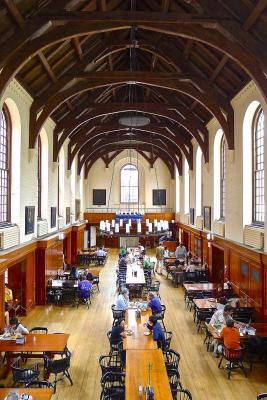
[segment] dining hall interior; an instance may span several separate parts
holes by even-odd
[[[0,369],[0,400],[205,400],[267,400],[267,226],[266,222],[267,174],[266,130],[267,94],[267,0],[2,0],[0,7]]]

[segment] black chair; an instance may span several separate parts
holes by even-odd
[[[43,334],[47,334],[48,332],[48,328],[44,327],[34,327],[30,329],[29,332],[30,333]]]
[[[171,370],[175,369],[178,371],[179,364],[180,360],[180,354],[174,350],[172,349],[168,349],[164,354],[165,365],[168,372],[168,370]]]
[[[13,378],[14,384],[20,384],[25,386],[38,379],[39,373],[40,375],[39,368],[39,364],[37,363],[33,365],[29,368],[23,368],[21,367],[22,363],[22,359],[23,358],[20,357],[16,358],[11,367]]]
[[[203,342],[206,346],[207,351],[209,351],[209,347],[211,343],[212,337],[212,335],[208,328],[208,326],[207,326],[210,322],[211,318],[206,318],[204,327],[205,331],[205,337]]]
[[[160,281],[156,280],[155,280],[150,287],[149,290],[150,291],[154,293],[160,298],[159,290],[160,286]]]
[[[51,373],[55,375],[55,378],[52,384],[54,388],[54,393],[56,392],[56,388],[57,382],[61,380],[65,377],[70,381],[71,385],[73,385],[73,382],[69,373],[71,354],[70,352],[66,347],[63,355],[62,353],[62,358],[60,359],[51,359],[47,356],[49,355],[44,355],[44,365],[45,373],[48,377]],[[58,374],[62,374],[62,375],[58,380]]]
[[[247,378],[247,374],[244,366],[242,361],[242,354],[244,350],[244,348],[237,349],[233,349],[223,348],[223,349],[220,361],[218,365],[218,368],[220,368],[223,360],[224,358],[227,362],[226,369],[228,372],[228,379],[230,379],[232,370],[241,369]]]
[[[175,399],[177,398],[177,394],[179,389],[182,389],[182,386],[180,380],[180,375],[177,369],[171,369],[167,370],[167,371],[170,388],[172,393],[173,399]]]
[[[86,305],[88,309],[89,309],[91,302],[91,298],[90,300],[91,295],[90,290],[77,290],[76,307],[78,308],[80,304],[82,305]]]
[[[192,400],[192,396],[190,392],[188,391],[190,390],[184,389],[178,389],[177,392],[176,397],[173,399],[182,400]]]
[[[123,368],[121,358],[120,353],[114,353],[110,355],[104,355],[100,356],[99,360],[99,364],[101,368],[102,373],[102,377],[105,373],[110,372],[123,372]]]
[[[161,322],[164,328],[165,331],[166,329],[164,322],[164,319],[166,310],[166,306],[165,305],[161,305],[162,311],[159,315],[157,313],[157,320]]]
[[[267,399],[267,393],[262,393],[258,395],[257,396],[257,400]]]
[[[94,279],[93,277],[92,285],[93,289],[96,287],[98,291],[99,292],[100,292],[99,285],[99,277],[95,277]]]
[[[37,381],[33,381],[26,385],[28,389],[29,388],[49,388],[51,387],[51,383],[45,380],[35,380]]]
[[[108,330],[107,335],[110,345],[110,350],[109,355],[111,355],[115,352],[116,353],[121,353],[123,349],[123,340],[119,341],[120,342],[115,343],[111,341],[111,331],[109,331]]]
[[[101,394],[100,399],[101,400],[108,396],[112,398],[111,396],[115,396],[116,400],[125,400],[125,373],[120,373],[108,372],[102,376],[101,381],[102,390]]]
[[[170,349],[170,346],[173,334],[171,333],[173,332],[164,332],[165,338],[165,345],[163,351],[164,349],[164,353],[165,352]]]
[[[111,307],[112,312],[113,316],[113,326],[115,322],[115,321],[121,318],[124,318],[125,316],[125,310],[117,310],[115,309],[115,305],[114,303]]]

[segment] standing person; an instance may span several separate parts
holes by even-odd
[[[158,267],[160,271],[159,274],[162,275],[163,266],[164,254],[164,248],[161,242],[160,242],[158,247],[156,249],[156,257],[157,261],[156,266],[156,272],[158,272]]]
[[[185,246],[181,243],[180,242],[176,249],[175,254],[176,259],[185,259],[187,255],[187,251]]]

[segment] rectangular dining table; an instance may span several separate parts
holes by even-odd
[[[7,361],[5,375],[10,371],[12,359],[17,357],[23,353],[23,358],[36,358],[34,357],[40,358],[40,353],[46,352],[47,353],[56,353],[63,352],[67,343],[70,334],[29,334],[24,336],[26,340],[24,344],[17,344],[15,340],[0,340],[0,352],[5,352]]]
[[[189,291],[211,291],[217,289],[220,284],[216,283],[184,283],[183,285],[186,290]],[[227,284],[225,282],[224,286],[224,290],[228,290],[229,289]]]
[[[156,400],[171,400],[173,399],[163,356],[161,349],[157,349],[153,350],[130,350],[126,352],[126,376],[125,380],[126,392],[125,400],[139,400],[146,397],[141,397],[138,390],[141,384],[144,388],[149,384],[148,369],[148,364],[152,363],[151,378],[151,386],[153,387]]]
[[[27,394],[32,396],[33,400],[50,400],[53,394],[53,390],[48,388],[0,388],[0,400],[4,400],[5,397],[11,392],[15,392],[19,394],[19,395],[23,394]]]
[[[264,338],[267,338],[267,323],[253,323],[249,325],[256,330],[255,333],[255,335],[241,335],[240,338],[242,340],[247,339],[251,337],[256,336]],[[212,325],[208,324],[206,324],[208,330],[211,334],[214,339],[220,339],[220,336],[218,332]]]
[[[125,316],[125,321],[127,328],[133,332],[132,334],[127,336],[123,341],[123,350],[140,350],[157,349],[157,342],[153,340],[153,335],[150,333],[147,337],[144,332],[149,332],[148,328],[144,326],[144,323],[148,321],[149,316],[152,315],[151,310],[141,311],[141,318],[136,320],[135,311],[137,310],[132,309],[128,309]]]

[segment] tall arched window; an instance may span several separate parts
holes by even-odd
[[[139,193],[139,176],[138,169],[132,164],[126,164],[126,165],[122,167],[121,171],[120,182],[120,194],[121,192],[120,199],[121,203],[138,203]]]
[[[10,176],[11,154],[11,122],[9,114],[7,108],[4,106],[1,112],[0,131],[0,222],[10,222]]]
[[[197,148],[196,157],[196,216],[200,216],[202,213],[202,166],[202,151],[200,147]]]
[[[254,125],[253,150],[253,223],[264,224],[264,116],[263,109],[259,108],[256,112],[255,116]]]
[[[188,163],[186,159],[184,159],[184,214],[188,214],[189,212],[190,193],[189,178],[189,167]]]
[[[42,208],[42,204],[41,200],[42,194],[42,152],[41,139],[39,134],[38,139],[38,156],[37,183],[38,196],[37,213],[37,218],[41,219],[42,215],[42,211],[41,213]]]
[[[225,203],[226,189],[225,185],[226,167],[226,145],[225,136],[223,135],[221,140],[220,155],[220,164],[221,162],[220,171],[220,218],[223,219],[225,218]]]

